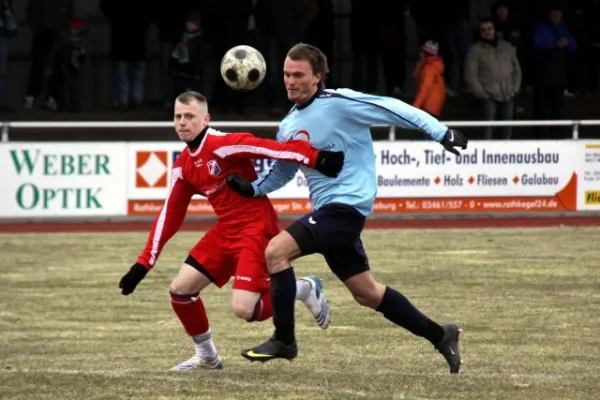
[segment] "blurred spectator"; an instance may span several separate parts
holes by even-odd
[[[50,92],[55,94],[57,106],[58,110],[77,112],[81,110],[79,73],[82,65],[87,59],[86,49],[84,45],[83,36],[84,23],[82,18],[74,17],[69,23],[69,32],[60,32],[49,58],[47,74],[50,78],[48,83]]]
[[[379,72],[378,65],[378,50],[376,46],[378,42],[377,27],[379,23],[377,9],[370,6],[369,0],[352,0],[351,6],[350,23],[350,43],[353,57],[352,70],[352,88],[356,90],[368,93],[374,93],[377,89],[378,76]]]
[[[311,19],[310,15],[314,13],[314,7],[308,7],[304,0],[255,0],[254,17],[257,32],[265,42],[263,54],[268,66],[268,72],[264,84],[267,88],[267,105],[275,111],[279,111],[281,107],[287,108],[287,99],[285,95],[283,80],[283,65],[287,52],[292,46],[301,41],[305,34],[308,23]]]
[[[444,64],[442,58],[438,56],[439,44],[432,41],[427,41],[422,47],[420,60],[418,62],[414,71],[413,76],[417,82],[417,93],[412,105],[427,112],[436,117],[440,118],[442,114],[445,98],[445,84],[443,76],[444,72]]]
[[[40,96],[45,79],[48,59],[60,32],[67,30],[68,23],[74,15],[74,0],[29,0],[27,6],[27,18],[33,34],[31,49],[32,60],[28,84],[24,100],[24,107],[29,108],[33,107],[36,99]],[[58,95],[49,88],[49,90],[46,106],[52,109],[57,109],[55,97]]]
[[[583,88],[585,76],[584,53],[589,44],[588,39],[590,28],[585,23],[585,17],[583,14],[583,0],[572,0],[564,3],[564,6],[559,7],[564,11],[562,21],[577,44],[577,51],[567,52],[566,59],[566,88],[564,94],[567,97],[572,97],[583,92]]]
[[[518,48],[520,43],[521,35],[519,28],[510,12],[509,4],[505,1],[497,1],[492,7],[492,19],[497,37],[504,40]]]
[[[378,64],[381,59],[385,83],[385,95],[400,97],[403,91],[406,77],[406,39],[404,19],[404,15],[407,5],[407,0],[353,0],[350,21],[350,37],[353,54],[352,78],[354,89],[371,93],[375,93],[378,85]]]
[[[172,52],[169,70],[169,75],[173,79],[174,95],[170,102],[174,102],[174,98],[186,90],[192,90],[204,93],[202,86],[202,80],[204,73],[204,64],[208,57],[208,50],[207,45],[202,33],[200,13],[193,12],[188,15],[185,25],[185,28],[179,41]]]
[[[583,70],[582,91],[587,94],[594,94],[598,92],[599,77],[600,71],[600,0],[581,0],[581,10],[583,17],[585,29],[585,46],[581,45],[578,46],[582,54],[582,62],[585,67]]]
[[[313,45],[321,49],[327,58],[330,72],[326,78],[326,84],[332,84],[332,73],[334,62],[334,48],[335,34],[334,29],[335,25],[334,20],[333,0],[304,0],[305,12],[307,20],[307,25],[304,36],[303,42]]]
[[[160,61],[158,78],[158,82],[152,82],[160,87],[160,100],[170,113],[172,112],[173,98],[176,96],[174,91],[173,82],[169,75],[172,54],[175,47],[181,38],[182,28],[188,15],[193,11],[200,11],[202,0],[170,0],[167,2],[156,2],[152,3],[152,12],[151,21],[156,25],[158,36],[160,56]]]
[[[231,48],[245,42],[248,37],[248,23],[252,10],[252,0],[208,0],[202,14],[203,20],[203,30],[204,34],[212,44],[212,58],[213,69],[218,74],[222,57]],[[219,107],[219,112],[228,112],[232,106],[234,112],[240,114],[244,112],[247,93],[235,91],[227,86],[223,79],[215,79],[215,83],[211,91],[211,103]]]
[[[463,88],[466,83],[463,75],[465,58],[469,47],[471,43],[472,33],[469,23],[470,0],[410,0],[410,12],[416,24],[420,43],[432,39],[438,43],[440,54],[443,59],[447,73],[446,72],[447,95],[452,96],[457,95]]]
[[[9,38],[14,37],[17,33],[17,22],[15,14],[14,15],[12,0],[0,0],[0,111],[8,111],[8,108],[5,103],[6,79],[8,59],[8,42]]]
[[[111,60],[114,64],[115,76],[114,99],[114,106],[121,109],[137,108],[143,104],[146,72],[146,36],[150,24],[151,10],[144,0],[130,0],[126,2],[119,0],[100,0],[100,9],[110,25],[110,52]]]
[[[512,120],[514,116],[514,97],[519,92],[521,84],[521,69],[516,54],[516,49],[508,42],[497,37],[492,19],[482,18],[479,24],[479,40],[469,48],[465,69],[465,78],[471,92],[481,103],[483,119],[488,121],[501,120]],[[498,127],[499,137],[504,140],[512,138],[512,127]],[[484,129],[484,138],[488,140],[493,138],[493,130],[490,126]]]
[[[381,16],[381,24],[383,29],[381,41],[383,42],[383,51],[381,57],[385,82],[385,95],[389,96],[400,97],[403,93],[405,88],[406,70],[406,45],[405,14],[408,4],[408,0],[384,0]]]
[[[562,119],[563,100],[567,82],[567,58],[568,52],[574,52],[577,48],[575,40],[562,21],[562,10],[554,5],[548,13],[548,17],[537,24],[534,33],[533,42],[535,50],[534,77],[534,108],[533,112],[534,118],[542,120],[546,119]],[[541,137],[559,137],[562,129],[550,129],[542,127],[537,130]]]

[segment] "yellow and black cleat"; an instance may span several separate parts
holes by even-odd
[[[286,359],[290,361],[298,355],[297,345],[295,341],[288,345],[285,344],[278,340],[272,338],[260,345],[250,349],[243,350],[241,354],[243,357],[253,362],[255,361],[264,362],[276,359]]]

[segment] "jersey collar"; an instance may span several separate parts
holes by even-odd
[[[323,93],[323,91],[322,89],[318,89],[315,93],[307,102],[300,106],[298,105],[295,106],[296,109],[301,110],[308,107],[317,97]]]
[[[187,145],[190,150],[194,150],[200,146],[210,126],[206,126],[192,141],[186,142]]]

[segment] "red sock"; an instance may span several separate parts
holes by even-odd
[[[198,293],[187,295],[178,295],[171,293],[171,306],[182,324],[188,335],[193,336],[207,332],[209,328],[209,324],[205,308],[201,299]]]
[[[272,305],[269,291],[265,291],[261,296],[256,305],[252,321],[263,321],[270,318],[272,315]]]

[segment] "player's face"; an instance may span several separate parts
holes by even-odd
[[[187,142],[191,141],[207,126],[210,120],[210,116],[207,111],[206,104],[195,101],[190,102],[190,104],[184,104],[177,101],[175,104],[174,117],[175,129],[180,139]]]
[[[287,57],[284,63],[284,82],[286,87],[288,99],[296,104],[301,105],[307,101],[315,94],[318,89],[319,83],[321,79],[321,74],[314,74],[310,63],[306,60],[300,60],[294,61]]]

